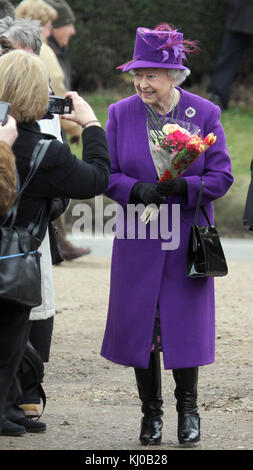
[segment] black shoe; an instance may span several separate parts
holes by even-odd
[[[2,426],[2,430],[0,433],[0,435],[5,436],[10,436],[17,437],[26,434],[26,430],[24,426],[16,424],[6,419],[3,422]]]
[[[177,404],[176,406],[178,414],[178,430],[177,432],[179,444],[187,446],[195,443],[200,440],[200,419],[198,414],[197,399],[198,371],[198,367],[193,367],[191,368],[177,369],[173,370],[173,375],[176,383],[175,396],[177,400]]]
[[[178,414],[178,440],[180,445],[188,446],[196,443],[200,441],[200,418],[197,412],[191,412],[193,413]]]
[[[141,424],[141,429],[140,438],[139,438],[142,445],[159,445],[161,442],[162,434],[161,430],[162,430],[163,423],[160,417],[153,418],[148,416],[144,416],[142,419]]]
[[[36,433],[45,432],[46,430],[46,424],[42,422],[33,420],[25,417],[15,420],[15,424],[17,424],[24,427],[26,432],[32,433]]]

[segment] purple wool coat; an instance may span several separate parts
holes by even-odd
[[[188,185],[188,196],[169,196],[166,200],[168,207],[168,224],[171,229],[172,204],[180,204],[180,242],[178,248],[173,250],[162,250],[161,246],[164,241],[160,236],[156,239],[138,239],[138,235],[131,239],[117,237],[117,233],[122,233],[122,222],[117,223],[112,255],[110,291],[107,321],[101,352],[102,356],[109,360],[122,365],[142,368],[148,368],[156,312],[159,304],[164,365],[164,369],[173,369],[199,366],[215,362],[215,312],[214,279],[189,279],[186,274],[187,249],[191,225],[193,224],[196,205],[202,177],[205,183],[205,187],[202,202],[212,222],[213,220],[213,201],[226,193],[233,182],[231,171],[231,161],[227,150],[224,133],[220,120],[220,109],[212,103],[198,96],[178,88],[181,94],[178,111],[178,119],[190,122],[199,127],[203,137],[212,131],[217,137],[216,143],[197,159],[183,175]],[[112,172],[106,195],[113,200],[118,202],[124,212],[124,233],[127,234],[126,219],[126,210],[132,187],[138,181],[157,183],[157,175],[150,152],[146,126],[146,117],[144,104],[137,94],[110,105],[106,129],[112,165]],[[187,118],[185,112],[190,107],[194,108],[195,116]],[[201,213],[198,222],[206,224],[205,216]]]

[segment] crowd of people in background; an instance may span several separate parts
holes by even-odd
[[[191,280],[185,274],[185,263],[190,229],[192,225],[201,186],[203,182],[203,204],[213,222],[213,201],[225,194],[233,183],[230,158],[220,117],[221,110],[228,107],[230,89],[241,53],[249,44],[252,34],[252,4],[247,6],[246,16],[238,1],[232,2],[220,57],[212,80],[209,101],[180,88],[190,71],[183,63],[187,54],[197,50],[196,41],[185,41],[182,34],[164,22],[153,29],[137,28],[133,59],[117,68],[132,74],[136,94],[110,105],[106,130],[102,129],[93,109],[72,87],[71,61],[68,52],[69,40],[76,34],[74,13],[66,0],[22,0],[15,9],[10,0],[0,0],[0,101],[10,103],[11,111],[5,125],[0,124],[0,226],[7,223],[14,203],[26,179],[34,152],[41,139],[48,142],[46,153],[32,180],[24,191],[17,209],[16,225],[29,230],[32,221],[42,214],[38,233],[41,273],[41,287],[42,303],[32,308],[0,298],[0,436],[18,436],[29,432],[38,433],[46,431],[46,424],[39,419],[43,397],[40,383],[33,383],[24,389],[22,385],[22,363],[27,347],[33,347],[44,364],[49,361],[54,322],[55,308],[52,266],[90,254],[90,248],[75,247],[66,238],[65,215],[71,199],[88,199],[100,194],[105,194],[122,206],[125,218],[128,204],[167,204],[168,212],[174,203],[180,204],[182,228],[180,249],[169,252],[161,252],[161,238],[140,240],[114,239],[108,313],[101,354],[105,359],[133,368],[142,411],[140,442],[145,445],[161,443],[163,422],[160,353],[163,352],[165,369],[172,369],[176,387],[174,392],[177,402],[179,444],[191,444],[200,441],[200,418],[198,413],[197,396],[199,366],[214,362],[215,340],[214,279]],[[155,165],[155,152],[147,131],[147,106],[163,120],[175,112],[179,123],[187,124],[202,134],[209,132],[217,138],[212,148],[179,178],[158,183]],[[54,114],[49,110],[49,100],[54,96],[70,98],[73,104],[72,113]],[[82,161],[72,154],[69,143],[82,144]],[[241,31],[232,13],[239,8],[238,18],[245,18],[245,26]],[[205,219],[201,212],[200,217],[204,225]]]

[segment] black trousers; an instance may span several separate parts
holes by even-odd
[[[211,93],[218,95],[224,108],[226,109],[228,105],[231,87],[236,74],[239,62],[245,50],[249,47],[252,37],[253,36],[249,34],[237,33],[229,31],[225,31],[219,56],[217,66],[214,72],[210,88]]]
[[[52,316],[47,319],[43,320],[37,320],[29,321],[29,339],[33,346],[39,353],[44,363],[49,361],[51,345],[54,321],[54,316]]]
[[[0,300],[0,432],[1,430],[2,424],[7,397],[10,391],[22,358],[27,340],[28,334],[28,328],[30,311],[30,307],[20,306],[13,303]]]

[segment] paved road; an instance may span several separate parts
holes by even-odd
[[[222,243],[225,254],[228,261],[244,261],[253,262],[253,234],[251,239],[224,238],[222,238]],[[112,249],[112,244],[113,240],[111,239],[86,238],[82,236],[78,237],[74,237],[69,234],[68,239],[74,244],[80,246],[90,246],[94,255],[110,256]]]

